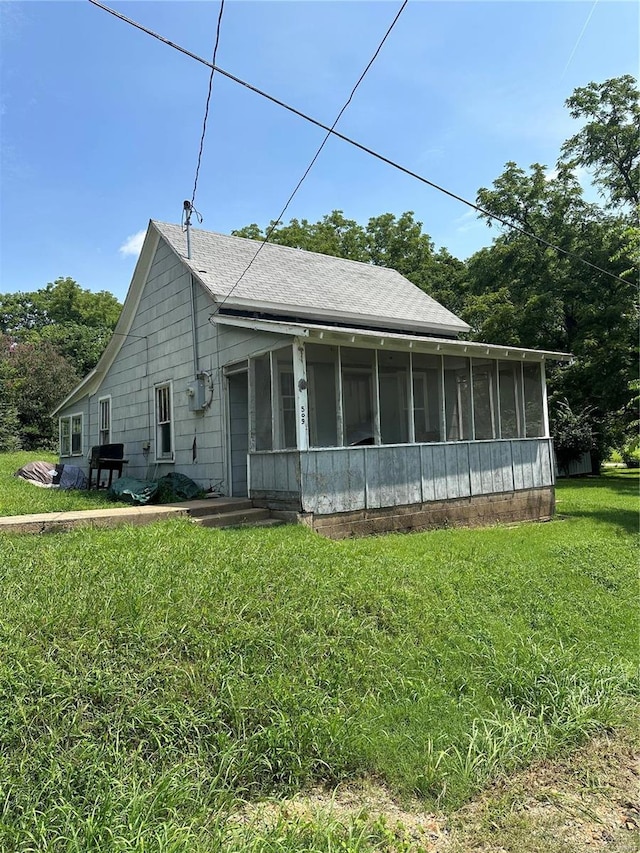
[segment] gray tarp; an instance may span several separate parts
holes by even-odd
[[[79,467],[71,465],[56,464],[43,461],[32,461],[21,468],[13,475],[37,486],[47,488],[57,487],[64,490],[71,489],[85,489],[87,485],[87,477]]]

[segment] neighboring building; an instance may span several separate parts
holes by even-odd
[[[61,459],[86,467],[91,445],[124,442],[128,475],[147,480],[175,470],[231,496],[249,495],[257,504],[297,513],[314,528],[336,535],[392,529],[414,529],[442,523],[475,523],[551,516],[554,504],[553,451],[549,438],[544,363],[567,355],[458,340],[466,324],[395,271],[267,243],[250,266],[260,242],[191,229],[189,259],[182,227],[151,221],[115,333],[98,364],[58,408]]]

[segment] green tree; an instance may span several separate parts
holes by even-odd
[[[57,437],[57,427],[51,416],[52,411],[76,385],[80,378],[66,359],[47,341],[5,344],[0,354],[0,377],[5,376],[8,381],[12,406],[7,416],[7,423],[17,420],[19,443],[26,449],[51,448],[55,446]],[[4,341],[11,340],[5,337]]]
[[[587,120],[581,130],[564,143],[562,150],[565,160],[572,165],[580,165],[592,170],[594,180],[609,207],[618,207],[627,203],[637,208],[640,203],[640,94],[635,79],[629,74],[600,83],[592,82],[586,86],[576,89],[566,103],[573,118]]]
[[[46,341],[73,366],[75,372],[81,375],[88,373],[96,364],[110,337],[120,314],[121,306],[115,296],[105,291],[97,293],[82,289],[72,278],[59,278],[38,291],[0,294],[0,332],[9,335],[16,341],[36,343],[40,341]]]
[[[491,188],[478,191],[478,204],[504,221],[503,233],[487,248],[475,254],[468,262],[469,294],[462,315],[473,327],[474,338],[573,352],[576,361],[549,372],[552,401],[565,398],[571,411],[587,412],[598,451],[602,454],[620,428],[618,412],[625,411],[630,396],[629,383],[637,373],[636,353],[638,315],[637,286],[638,231],[623,210],[612,212],[586,202],[574,171],[577,164],[594,166],[600,186],[608,191],[608,207],[634,201],[633,193],[622,194],[632,171],[625,164],[638,162],[638,135],[609,126],[605,135],[608,140],[625,140],[629,149],[616,167],[595,144],[595,120],[565,145],[565,153],[574,152],[574,159],[559,160],[555,175],[538,163],[527,172],[510,161]],[[599,121],[626,124],[629,111],[610,109],[613,85],[592,85],[576,92],[569,102],[585,110],[586,92],[591,97],[588,108]],[[523,229],[560,248],[560,252],[522,233]],[[593,99],[602,98],[600,112]]]

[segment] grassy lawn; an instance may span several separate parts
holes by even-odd
[[[0,572],[4,600],[0,612],[0,849],[10,851],[261,851],[410,850],[383,823],[364,813],[353,819],[297,817],[282,811],[270,822],[252,819],[248,803],[313,785],[375,780],[402,802],[452,811],[489,782],[548,755],[565,754],[591,736],[626,722],[637,699],[637,479],[609,474],[604,478],[562,482],[558,488],[560,518],[556,522],[331,542],[298,527],[214,531],[177,520],[143,527],[45,536],[0,536]]]
[[[101,508],[112,505],[123,506],[127,504],[112,501],[106,496],[105,492],[51,489],[38,487],[13,476],[16,470],[31,461],[47,461],[55,465],[58,461],[58,457],[50,452],[42,450],[7,454],[0,454],[0,516],[6,516],[52,512],[60,512]]]

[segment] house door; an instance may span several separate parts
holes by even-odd
[[[248,417],[248,373],[244,371],[228,375],[229,431],[229,459],[231,490],[231,495],[235,497],[247,496]]]

